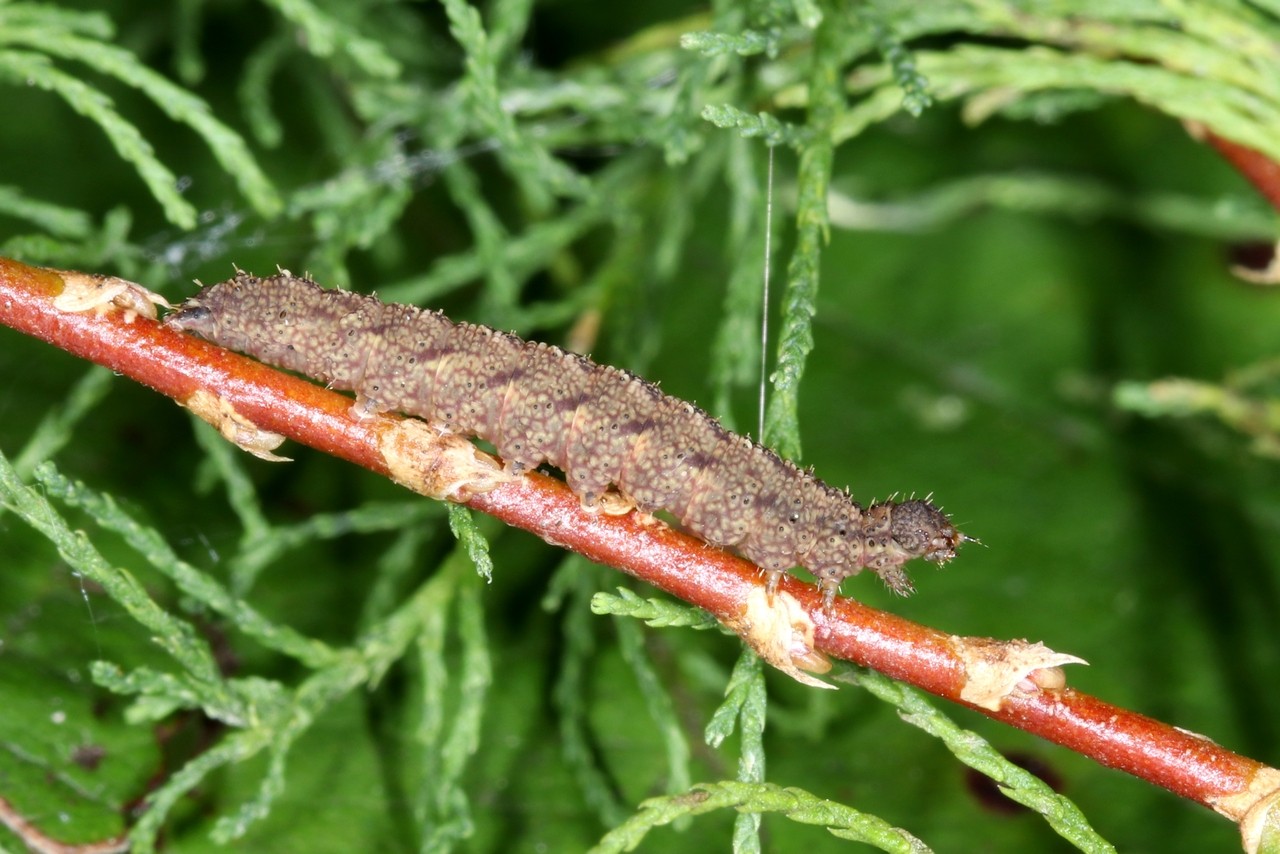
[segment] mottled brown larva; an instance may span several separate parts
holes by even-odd
[[[310,280],[284,273],[264,279],[245,274],[204,289],[164,321],[169,326],[356,393],[356,410],[366,413],[396,411],[427,419],[440,428],[490,441],[511,470],[520,472],[548,463],[564,471],[568,484],[587,506],[595,506],[609,490],[619,491],[643,511],[668,510],[690,531],[714,545],[730,548],[762,567],[773,585],[788,568],[802,566],[815,574],[829,603],[844,579],[868,567],[901,595],[913,590],[902,565],[915,557],[943,564],[967,538],[927,499],[876,503],[866,508],[750,439],[730,432],[696,406],[669,396],[641,378],[563,350],[477,325],[451,322],[439,312],[380,302],[373,296],[322,288]]]

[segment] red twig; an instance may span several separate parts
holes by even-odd
[[[0,322],[98,363],[183,402],[199,390],[210,391],[258,426],[387,475],[388,467],[379,450],[381,435],[396,419],[355,419],[349,415],[350,399],[139,317],[130,322],[120,313],[64,312],[52,304],[64,283],[58,274],[0,258]],[[1238,821],[1268,793],[1280,789],[1280,773],[1202,738],[1067,688],[1012,692],[996,708],[979,711],[1163,787]],[[469,499],[469,505],[598,562],[618,568],[730,622],[741,616],[743,604],[763,583],[758,569],[745,561],[670,529],[638,518],[588,513],[562,482],[536,473]],[[825,614],[818,589],[787,576],[780,589],[800,602],[815,626],[816,647],[823,652],[877,670],[955,702],[977,708],[960,697],[968,678],[966,661],[956,653],[960,639],[844,598]]]
[[[1280,164],[1276,163],[1257,151],[1205,130],[1203,139],[1211,145],[1247,179],[1254,185],[1273,207],[1280,209]]]

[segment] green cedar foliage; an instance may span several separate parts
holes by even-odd
[[[773,247],[765,440],[862,498],[931,490],[988,549],[969,548],[943,573],[917,568],[918,597],[896,601],[862,577],[844,591],[956,633],[1036,638],[1095,662],[1075,684],[1274,763],[1280,741],[1277,648],[1275,341],[1279,297],[1225,273],[1227,246],[1275,240],[1278,218],[1184,123],[1280,156],[1280,11],[1272,2],[816,0],[646,4],[293,0],[125,2],[89,12],[74,3],[0,2],[0,255],[134,278],[176,300],[232,271],[283,268],[591,351],[755,433],[765,245]],[[835,693],[803,689],[768,671],[689,608],[618,585],[618,577],[472,515],[411,497],[379,479],[303,450],[285,467],[244,457],[162,399],[12,333],[0,333],[0,795],[52,837],[78,843],[128,831],[135,849],[205,850],[233,840],[257,850],[846,850],[855,839],[886,851],[1110,849],[1089,822],[1122,850],[1227,850],[1235,830],[1204,810],[961,710],[954,722],[916,693],[863,673]]]

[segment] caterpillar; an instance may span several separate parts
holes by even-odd
[[[869,568],[901,596],[914,591],[903,565],[916,557],[941,564],[954,557],[959,544],[968,540],[930,500],[884,501],[865,507],[765,447],[727,429],[695,405],[670,396],[636,375],[558,348],[478,325],[451,322],[441,312],[379,301],[377,297],[326,288],[286,271],[263,279],[240,271],[230,280],[204,288],[164,319],[166,325],[355,394],[357,414],[397,411],[428,420],[442,430],[490,441],[510,472],[519,473],[547,463],[561,470],[584,506],[594,507],[612,490],[643,511],[667,510],[688,530],[711,545],[730,548],[762,568],[772,589],[786,570],[800,565],[816,576],[829,606],[844,579]]]

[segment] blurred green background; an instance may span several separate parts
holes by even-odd
[[[1243,179],[1172,117],[1123,97],[1124,86],[1000,89],[969,67],[969,86],[998,101],[994,115],[946,96],[953,81],[922,59],[976,46],[1032,56],[1034,21],[1096,25],[1135,38],[1210,38],[1195,22],[1228,20],[1272,45],[1280,24],[1252,7],[1220,4],[1215,12],[1140,4],[940,4],[927,12],[886,2],[818,7],[848,40],[841,71],[882,70],[885,32],[918,51],[936,103],[917,118],[900,112],[836,147],[812,353],[800,390],[801,462],[860,499],[930,493],[980,545],[941,570],[915,566],[916,597],[897,600],[870,577],[847,581],[844,593],[951,633],[1038,640],[1091,662],[1068,673],[1072,686],[1192,731],[1267,763],[1280,762],[1277,553],[1280,487],[1266,419],[1241,432],[1210,416],[1152,419],[1115,404],[1115,385],[1177,376],[1218,384],[1253,366],[1252,400],[1270,404],[1280,295],[1230,275],[1230,265],[1275,238],[1276,218]],[[755,434],[758,366],[752,303],[763,272],[766,145],[701,119],[706,104],[772,113],[800,128],[811,53],[804,5],[605,4],[500,0],[480,8],[486,39],[465,34],[463,4],[183,2],[0,4],[0,51],[50,54],[53,67],[108,95],[175,177],[197,221],[180,228],[95,123],[0,60],[0,253],[22,260],[132,277],[176,300],[232,271],[284,268],[590,351],[595,359],[633,369]],[[439,606],[438,660],[421,648],[325,708],[291,751],[268,815],[244,826],[248,851],[416,850],[453,819],[465,851],[580,851],[673,780],[662,732],[674,722],[688,740],[692,781],[734,778],[737,743],[712,750],[701,739],[739,650],[734,638],[679,629],[629,629],[586,610],[591,591],[638,585],[516,532],[487,525],[496,570],[488,587],[454,569],[456,597],[478,596],[492,681],[481,715],[459,713],[473,669],[462,597]],[[342,648],[428,582],[453,549],[443,510],[355,468],[295,446],[291,465],[214,461],[173,403],[10,331],[0,331],[0,449],[12,460],[81,382],[92,401],[53,458],[60,472],[116,499],[195,566],[230,586],[273,621]],[[55,838],[81,842],[120,832],[135,802],[227,733],[197,711],[127,723],[128,700],[93,684],[90,662],[176,670],[142,627],[11,511],[0,517],[0,794]],[[821,693],[768,673],[767,779],[878,815],[942,851],[1068,850],[1044,824],[979,784],[938,744],[856,687]],[[1236,829],[1203,808],[959,708],[944,709],[1019,762],[1029,764],[1079,805],[1099,832],[1124,851],[1234,850]],[[193,600],[80,511],[54,502],[112,563],[128,569],[164,607],[190,620],[232,678],[256,677],[293,691],[311,671]],[[123,76],[57,47],[59,31],[122,50],[207,103],[274,186],[281,213],[245,190],[246,173]],[[212,772],[174,806],[162,838],[169,851],[215,850],[209,830],[254,797],[272,773],[263,755]],[[798,141],[775,148],[771,316],[776,333],[796,239]],[[641,850],[727,850],[733,817],[723,813],[653,832]],[[775,54],[703,56],[678,44],[682,32],[776,32]],[[774,815],[764,819],[764,850],[838,850],[853,844]],[[246,499],[227,498],[235,475],[248,483],[279,551],[256,563],[243,541]],[[638,640],[672,711],[656,724],[629,646]],[[1177,64],[1132,47],[1133,62],[1083,42],[1062,50],[1154,72]],[[469,723],[479,726],[475,755],[451,765],[437,738]],[[987,24],[1014,8],[1027,32]],[[430,679],[450,686],[435,709]],[[1247,39],[1221,52],[1252,57]],[[850,78],[849,111],[865,95]]]

